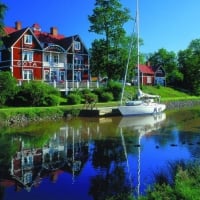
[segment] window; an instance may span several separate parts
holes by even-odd
[[[54,82],[52,81],[57,81],[57,75],[56,71],[51,71],[51,75],[50,73],[51,77],[51,81]]]
[[[45,70],[44,73],[44,79],[45,81],[49,81],[49,77],[50,79],[49,75],[50,75],[49,71]]]
[[[23,57],[22,56],[23,61],[33,61],[33,52],[28,51],[24,51],[22,55]]]
[[[27,44],[32,44],[32,35],[24,35],[24,43]]]
[[[81,48],[80,42],[74,41],[74,50],[80,50]]]
[[[49,62],[51,60],[49,58],[51,57],[49,55],[45,55],[45,62]]]
[[[0,52],[0,61],[2,61],[2,52]]]
[[[65,72],[64,71],[60,71],[60,80],[63,81],[65,80]]]
[[[26,80],[32,80],[33,78],[33,71],[31,70],[24,70],[23,73],[23,79]]]
[[[147,76],[147,84],[151,84],[152,82],[152,77],[151,76]]]
[[[58,63],[59,61],[59,56],[57,55],[53,55],[53,61],[54,63]]]

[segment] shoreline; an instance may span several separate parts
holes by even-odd
[[[80,108],[82,107],[77,107],[71,106],[71,108],[67,107],[68,108],[62,107],[58,107],[50,108],[52,107],[44,108],[27,108],[22,111],[22,110],[15,108],[9,115],[5,113],[7,112],[0,109],[0,126],[16,126],[14,125],[20,126],[18,125],[23,126],[33,122],[52,121],[60,120],[65,119],[76,117],[99,117],[99,118],[103,117],[120,116],[120,114],[117,108],[117,106],[109,107],[111,106],[106,106],[93,109],[92,111],[91,109],[85,110]],[[162,102],[166,104],[166,111],[169,110],[178,110],[182,108],[188,108],[198,106],[200,105],[200,100],[187,100],[183,101],[176,101]]]

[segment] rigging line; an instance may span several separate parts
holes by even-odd
[[[128,72],[128,68],[130,61],[131,54],[133,47],[134,38],[136,26],[137,18],[136,16],[136,19],[134,19],[134,23],[132,32],[131,36],[131,40],[129,52],[128,56],[127,65],[126,63],[125,77],[123,83],[121,98],[120,103],[122,105],[123,98],[124,94],[124,92],[126,81],[126,77]],[[137,16],[137,12],[136,15]]]
[[[136,29],[137,35],[137,70],[138,76],[137,80],[138,78],[137,82],[138,86],[138,91],[140,88],[140,72],[139,68],[140,60],[140,52],[139,37],[140,33],[139,26],[139,0],[136,0],[136,25],[137,31]]]

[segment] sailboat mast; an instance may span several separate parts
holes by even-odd
[[[140,88],[140,72],[139,68],[140,60],[140,53],[139,38],[139,0],[136,0],[136,27],[137,31],[136,29],[137,33],[137,75],[138,75],[137,79],[138,91]]]

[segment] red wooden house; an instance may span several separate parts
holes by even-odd
[[[141,85],[162,85],[162,86],[166,85],[165,71],[164,70],[162,66],[154,67],[153,67],[149,65],[141,65],[139,66],[140,76],[140,81]]]
[[[87,50],[79,35],[69,37],[59,34],[56,27],[51,27],[49,32],[42,32],[39,24],[35,24],[31,27],[23,28],[22,27],[20,22],[16,22],[15,27],[5,27],[6,36],[2,37],[1,38],[3,42],[3,46],[0,50],[0,70],[7,70],[11,71],[13,76],[19,81],[30,80],[40,80],[50,82],[55,81],[59,82],[68,81],[76,81],[89,80],[90,76],[89,61],[89,55]]]

